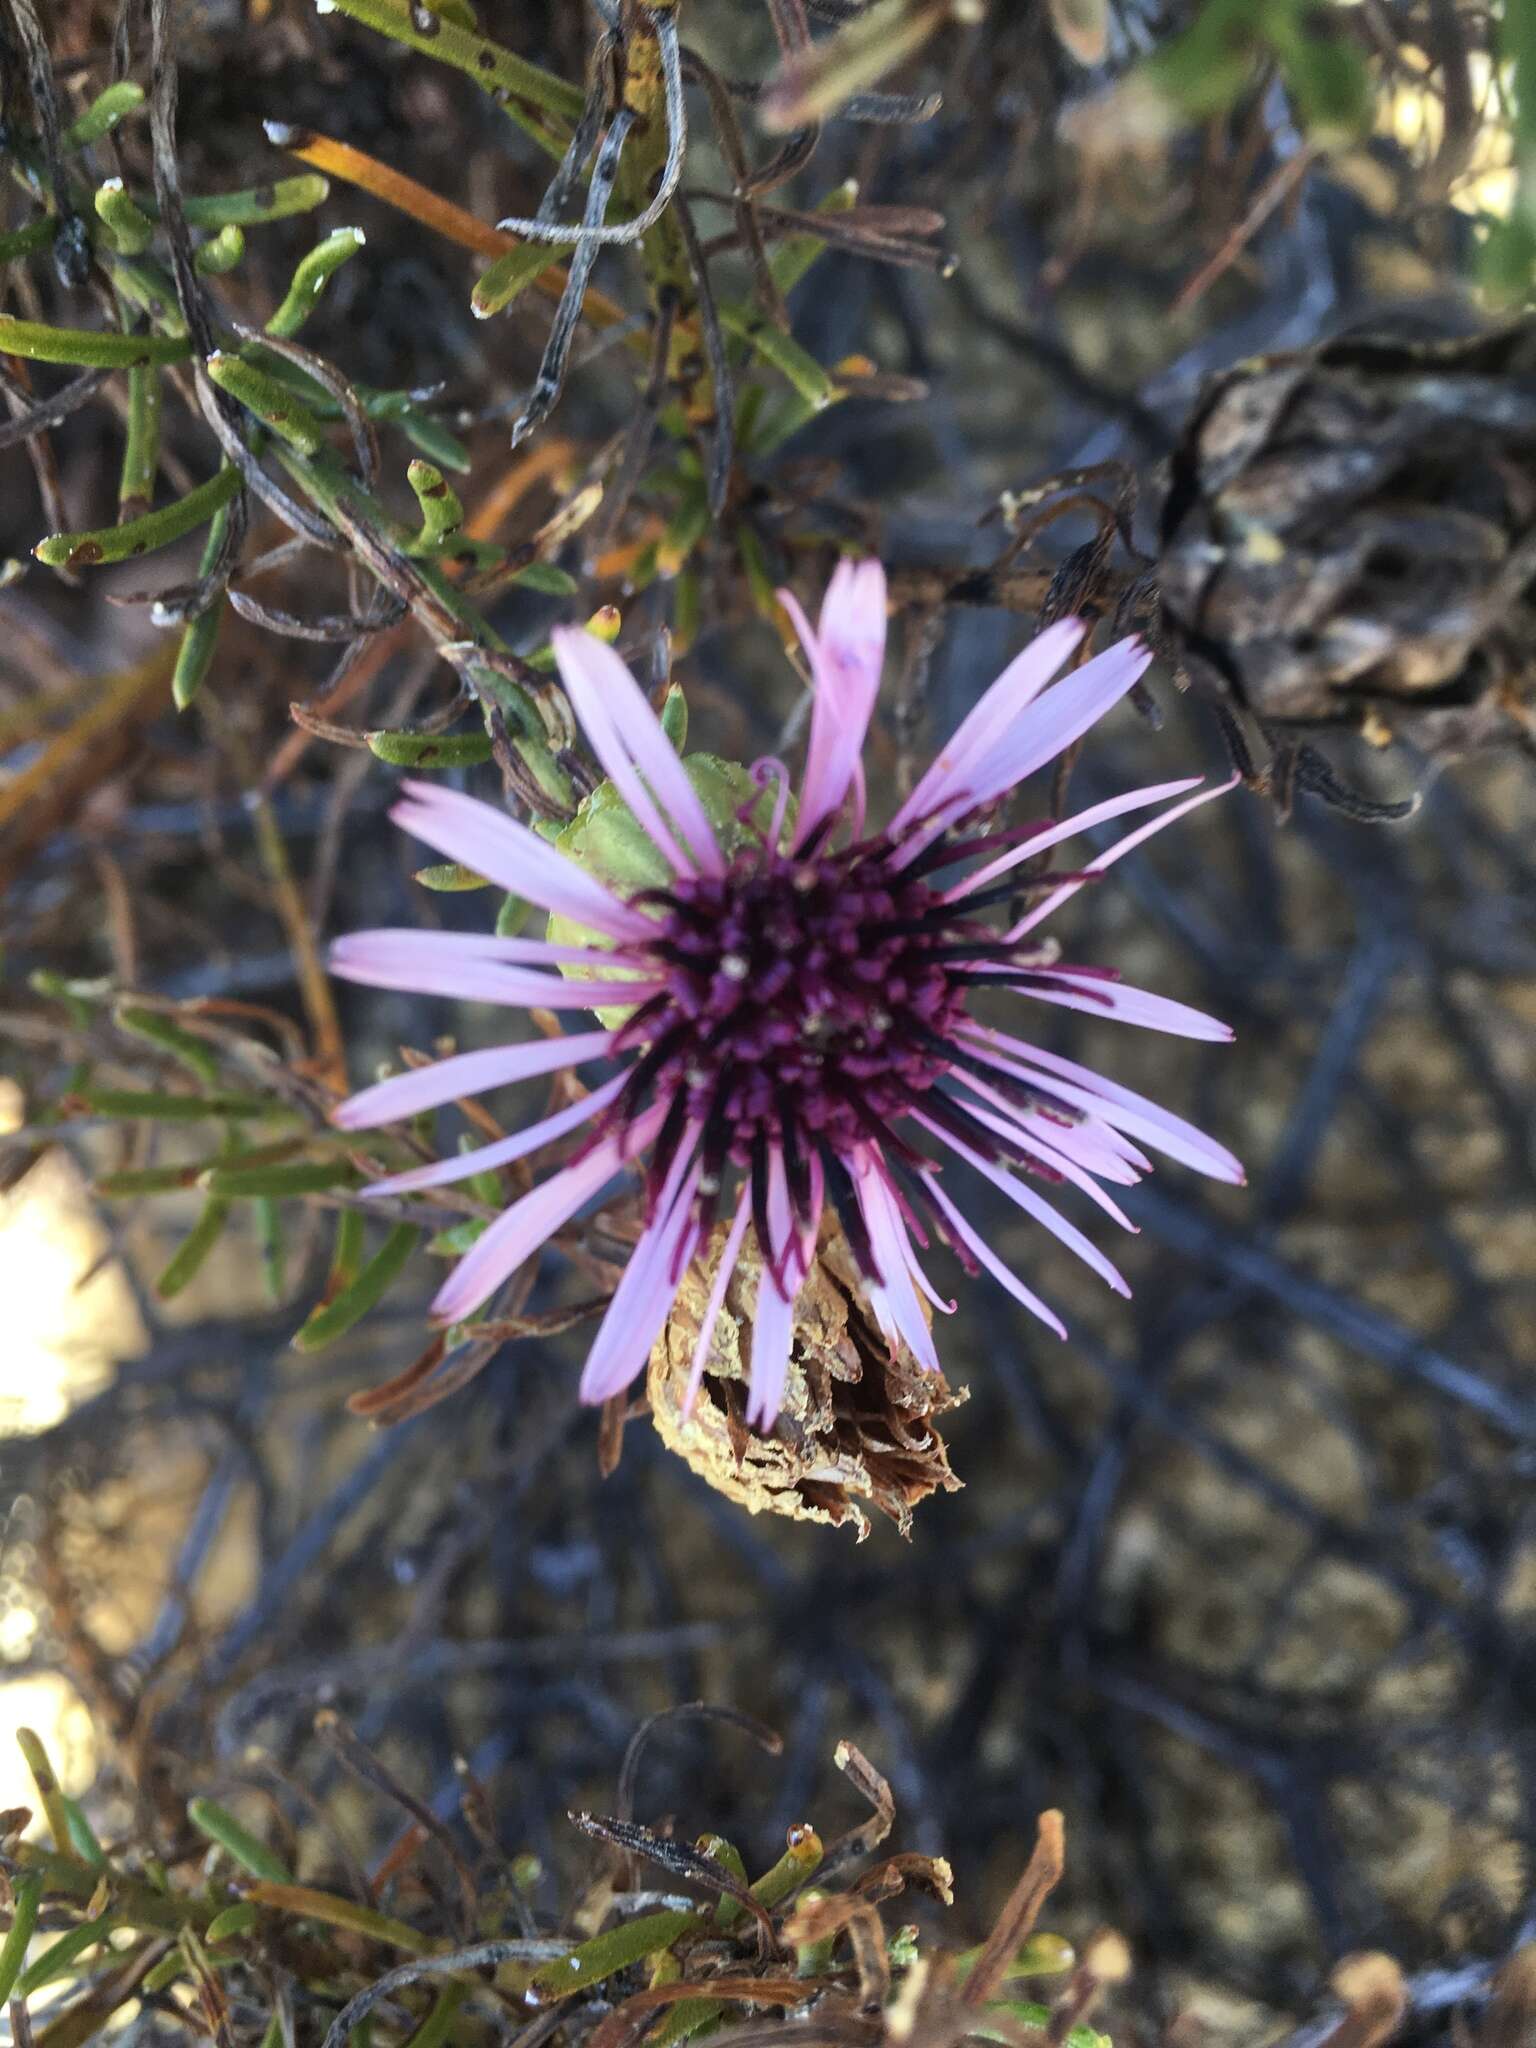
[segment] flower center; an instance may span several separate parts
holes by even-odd
[[[892,843],[880,837],[847,849],[800,858],[765,849],[740,851],[724,877],[687,876],[638,900],[661,912],[649,950],[666,988],[627,1020],[620,1044],[641,1052],[628,1089],[608,1114],[619,1123],[651,1096],[672,1100],[680,1118],[703,1126],[704,1192],[713,1193],[726,1163],[749,1169],[768,1145],[794,1153],[825,1147],[840,1155],[862,1140],[890,1141],[889,1126],[953,1066],[952,1036],[970,994],[966,972],[981,960],[1014,957],[996,933],[943,902],[942,891],[895,866]]]

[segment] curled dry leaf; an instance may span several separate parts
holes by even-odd
[[[959,1488],[933,1420],[967,1396],[922,1367],[904,1346],[893,1356],[862,1297],[854,1255],[838,1225],[823,1227],[815,1261],[797,1299],[795,1332],[783,1406],[773,1435],[762,1437],[745,1424],[752,1327],[761,1263],[750,1232],[733,1275],[692,1415],[682,1414],[693,1355],[727,1227],[720,1225],[683,1280],[671,1317],[651,1355],[647,1385],[656,1427],[664,1442],[714,1487],[749,1510],[839,1526],[850,1522],[861,1541],[870,1527],[864,1505],[889,1517],[906,1534],[914,1508],[934,1491]]]
[[[1161,522],[1160,578],[1165,620],[1195,681],[1243,707],[1267,728],[1353,727],[1380,744],[1399,737],[1427,755],[1445,757],[1493,745],[1531,745],[1536,723],[1536,325],[1529,318],[1496,331],[1444,340],[1382,333],[1345,336],[1311,352],[1255,358],[1214,380],[1195,409],[1172,460]]]

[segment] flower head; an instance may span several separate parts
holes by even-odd
[[[998,677],[885,827],[867,829],[861,754],[881,675],[885,635],[884,573],[873,561],[836,571],[814,631],[786,592],[814,684],[807,762],[792,817],[787,771],[762,762],[726,829],[699,790],[705,778],[676,756],[641,690],[613,650],[582,630],[555,634],[558,669],[593,749],[647,854],[640,883],[607,883],[502,811],[464,795],[410,782],[393,818],[423,842],[550,912],[550,936],[537,939],[382,930],[339,940],[331,959],[338,975],[365,983],[510,1005],[599,1012],[605,1028],[458,1055],[363,1090],[334,1113],[343,1128],[366,1128],[506,1083],[600,1061],[618,1069],[575,1105],[479,1150],[377,1183],[380,1195],[431,1187],[502,1165],[589,1126],[575,1154],[493,1221],[438,1292],[433,1313],[447,1323],[467,1317],[632,1160],[645,1164],[645,1226],[589,1353],[581,1396],[599,1402],[626,1388],[646,1364],[689,1263],[719,1222],[727,1227],[691,1363],[695,1388],[749,1227],[764,1264],[751,1338],[749,1418],[767,1428],[781,1407],[799,1291],[811,1267],[825,1208],[841,1223],[879,1328],[933,1372],[938,1364],[923,1298],[946,1310],[918,1258],[935,1235],[1064,1337],[1060,1320],[1001,1260],[954,1198],[955,1166],[982,1175],[1122,1293],[1118,1270],[1038,1189],[1068,1183],[1129,1228],[1108,1187],[1132,1185],[1150,1165],[1143,1145],[1225,1181],[1243,1178],[1231,1153],[1157,1104],[973,1015],[972,999],[986,988],[1180,1035],[1225,1041],[1226,1026],[1098,968],[1064,964],[1036,930],[1079,886],[1214,791],[1187,780],[1136,789],[1061,821],[997,830],[989,820],[1000,799],[1075,742],[1130,689],[1151,660],[1139,640],[1123,640],[1047,687],[1085,638],[1076,620],[1050,626]],[[1080,830],[1167,800],[1178,799],[1079,870],[1045,878],[1020,866]],[[1027,893],[1032,907],[1001,929],[984,914]]]

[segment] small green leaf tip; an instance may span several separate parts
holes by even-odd
[[[355,227],[344,227],[333,232],[306,254],[298,264],[284,300],[267,324],[267,332],[278,339],[292,338],[299,332],[336,272],[365,246],[363,230]]]

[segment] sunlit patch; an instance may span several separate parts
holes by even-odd
[[[1505,109],[1509,92],[1508,67],[1497,67],[1487,51],[1467,51],[1468,82],[1477,118],[1461,164],[1447,194],[1452,206],[1479,217],[1507,217],[1513,204],[1519,178],[1513,160],[1513,142]],[[1393,84],[1378,103],[1377,132],[1391,137],[1417,167],[1426,167],[1438,161],[1446,142],[1445,102],[1433,83],[1438,68],[1425,52],[1406,45],[1397,52],[1402,62],[1419,67],[1421,77]]]
[[[61,1149],[52,1149],[0,1201],[0,1298],[5,1304],[5,1344],[0,1349],[0,1436],[35,1432],[57,1423],[76,1403],[105,1383],[112,1361],[141,1348],[146,1336],[126,1276],[110,1256],[110,1240],[93,1210],[81,1170]],[[19,1127],[19,1091],[7,1087],[0,1097],[0,1129]]]

